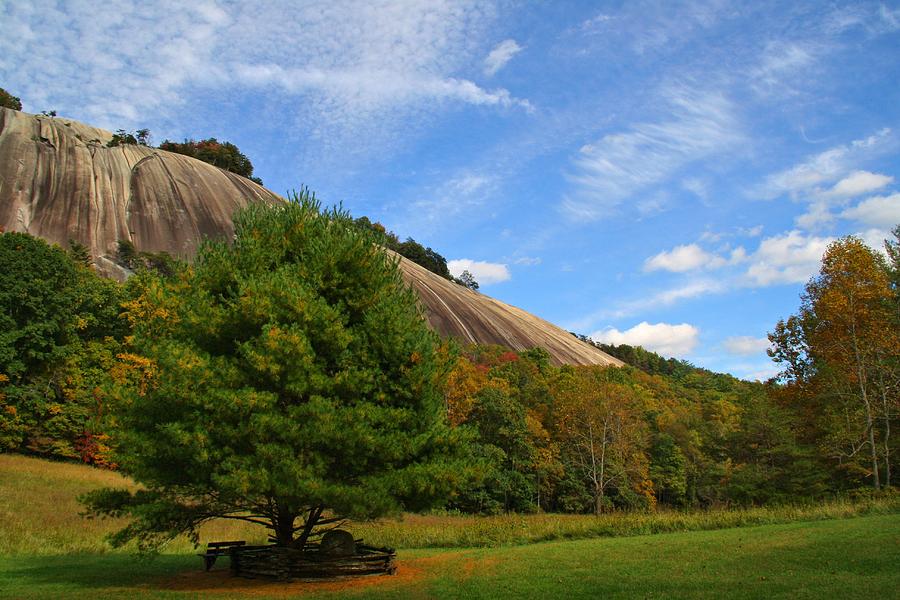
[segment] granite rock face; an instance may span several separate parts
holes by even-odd
[[[115,262],[118,240],[130,240],[139,251],[162,252],[191,259],[203,237],[230,238],[233,234],[232,213],[252,202],[283,202],[283,198],[246,179],[192,158],[144,146],[128,145],[106,148],[112,133],[60,117],[51,118],[0,108],[0,227],[8,231],[26,232],[66,247],[71,239],[87,246],[100,273],[123,280],[129,273]],[[403,276],[418,293],[431,326],[441,334],[467,343],[498,344],[518,351],[538,346],[546,349],[556,364],[623,364],[618,360],[581,341],[565,331],[529,313],[453,283],[399,256]]]
[[[413,286],[426,310],[426,314],[431,327],[443,335],[452,337],[464,343],[496,344],[520,351],[540,346],[549,352],[554,363],[559,364],[586,365],[596,364],[622,366],[622,362],[592,346],[581,341],[568,332],[525,311],[454,283],[434,274],[412,261],[401,259],[400,267],[406,280]]]
[[[99,270],[107,275],[122,279],[127,275],[114,261],[119,240],[130,240],[140,251],[164,251],[183,258],[191,258],[203,236],[216,237],[232,235],[231,213],[251,202],[280,202],[282,198],[247,179],[191,158],[145,146],[125,145],[110,148],[105,145],[113,137],[110,132],[63,118],[51,118],[0,108],[0,226],[9,231],[26,232],[66,247],[73,239],[88,247]]]

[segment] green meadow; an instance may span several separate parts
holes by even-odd
[[[362,598],[848,598],[896,597],[900,584],[900,501],[889,499],[776,508],[679,513],[613,514],[602,517],[571,515],[541,515],[486,517],[443,515],[409,515],[401,519],[355,524],[350,529],[368,542],[398,547],[401,565],[397,576],[328,583],[273,583],[230,578],[224,558],[211,573],[205,573],[191,544],[179,539],[157,557],[137,557],[131,549],[111,550],[102,537],[123,524],[115,520],[83,520],[75,496],[99,486],[130,484],[116,473],[65,463],[0,454],[0,598],[191,598],[203,595],[219,598],[257,597]],[[202,542],[225,539],[260,541],[264,531],[219,521],[202,530]]]

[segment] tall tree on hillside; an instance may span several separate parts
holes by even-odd
[[[135,521],[113,539],[118,544],[137,537],[144,546],[155,546],[185,532],[196,538],[198,525],[216,517],[265,524],[277,545],[303,548],[317,527],[344,517],[367,518],[444,501],[471,473],[459,442],[464,429],[449,429],[442,390],[446,364],[435,334],[428,329],[412,291],[405,286],[395,263],[341,211],[320,212],[318,203],[307,193],[286,206],[251,205],[236,216],[234,242],[209,242],[202,247],[193,269],[165,281],[145,271],[137,275],[144,291],[126,309],[135,327],[132,353],[123,358],[134,366],[136,385],[124,385],[119,392],[117,456],[124,472],[144,486],[140,491],[103,490],[85,498],[93,513],[131,516]]]
[[[789,380],[803,379],[815,387],[817,401],[823,403],[817,416],[826,437],[822,440],[844,469],[858,467],[876,489],[890,479],[890,438],[891,406],[896,403],[897,358],[900,351],[900,337],[893,309],[893,297],[887,268],[882,259],[859,239],[849,236],[831,244],[823,257],[820,273],[807,284],[798,315],[778,324],[770,339],[774,345],[772,355],[775,360],[786,364],[785,377]]]

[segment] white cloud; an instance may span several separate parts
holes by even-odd
[[[492,76],[501,69],[517,54],[523,49],[518,43],[511,39],[507,39],[495,46],[484,60],[484,74],[489,77]]]
[[[893,242],[897,241],[891,229],[871,228],[855,234],[866,244],[871,248],[885,255],[884,242],[888,240]]]
[[[575,191],[564,199],[563,210],[576,219],[596,219],[610,212],[625,199],[642,190],[665,181],[689,163],[714,155],[735,144],[741,137],[731,102],[720,93],[701,93],[683,88],[669,88],[663,92],[661,101],[666,107],[666,119],[656,122],[638,123],[622,133],[611,133],[590,144],[583,146],[574,161],[575,171],[569,178],[576,186]]]
[[[900,192],[885,196],[874,196],[863,201],[856,206],[845,210],[841,214],[842,218],[854,220],[871,227],[890,229],[900,223]]]
[[[809,205],[806,211],[795,219],[796,225],[802,229],[811,230],[822,229],[832,224],[837,217],[831,208],[835,205],[842,205],[849,199],[880,189],[893,182],[894,178],[889,176],[874,173],[867,171],[854,171],[836,183],[833,187],[825,190],[818,188],[807,192],[809,199]],[[854,218],[851,211],[844,211],[843,218]]]
[[[530,109],[527,101],[514,98],[506,89],[485,89],[458,75],[483,50],[482,41],[495,15],[494,4],[429,0],[314,3],[251,3],[222,5],[202,0],[190,3],[121,1],[112,10],[103,3],[74,2],[40,6],[27,2],[10,4],[3,17],[4,35],[0,35],[0,72],[15,74],[8,85],[39,110],[49,107],[64,111],[77,111],[99,126],[124,127],[145,126],[149,114],[160,120],[183,113],[182,102],[202,88],[204,94],[236,93],[242,88],[274,88],[282,93],[280,120],[305,122],[319,140],[351,138],[357,151],[362,139],[390,138],[387,134],[413,115],[419,117],[439,109],[442,102]]]
[[[732,354],[745,356],[762,353],[769,348],[771,342],[766,338],[757,338],[749,336],[737,336],[724,339],[723,345],[726,351]]]
[[[795,218],[795,223],[799,228],[807,230],[816,230],[824,228],[834,222],[835,217],[831,210],[829,202],[817,200],[810,203],[806,211]]]
[[[675,325],[664,323],[651,324],[645,321],[627,330],[623,331],[613,328],[609,328],[595,332],[588,337],[597,342],[619,345],[624,344],[635,346],[642,346],[647,349],[668,356],[683,356],[691,352],[698,344],[699,329],[692,325],[685,323]]]
[[[703,268],[713,269],[726,264],[725,260],[718,256],[708,253],[696,244],[679,245],[672,250],[662,252],[645,260],[643,270],[647,271],[664,270],[672,272],[684,272]]]
[[[457,259],[448,261],[447,265],[449,270],[453,276],[457,277],[461,275],[463,271],[469,271],[480,285],[488,285],[509,280],[511,275],[506,264],[481,261],[474,261],[470,259]]]
[[[891,129],[885,128],[871,136],[832,148],[786,170],[768,176],[763,183],[753,191],[753,195],[766,199],[772,199],[787,194],[795,198],[799,194],[807,194],[811,192],[822,193],[821,189],[815,190],[820,186],[842,178],[852,171],[855,165],[865,158],[885,148],[891,139]],[[851,190],[867,183],[874,183],[869,174],[848,177],[851,181],[845,184],[844,189]]]
[[[853,198],[882,188],[888,185],[894,181],[894,177],[874,173],[866,171],[855,171],[840,181],[825,194],[833,198]]]
[[[751,368],[751,370],[746,370],[740,377],[743,379],[750,381],[755,381],[764,382],[779,374],[780,370],[777,366],[761,366],[763,367]]]
[[[696,244],[678,245],[672,250],[662,252],[645,260],[644,271],[666,270],[672,272],[684,272],[703,269],[711,270],[743,262],[746,258],[746,251],[742,246],[731,250],[729,258],[708,252]]]
[[[822,256],[833,238],[810,236],[796,230],[783,234],[763,239],[757,251],[750,256],[749,261],[751,263],[744,276],[747,285],[761,287],[784,283],[804,283],[818,271]]]

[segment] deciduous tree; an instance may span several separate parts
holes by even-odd
[[[888,269],[881,257],[857,238],[849,236],[831,244],[823,257],[820,273],[807,284],[798,315],[778,324],[770,338],[774,345],[773,357],[787,366],[783,375],[786,380],[815,388],[815,401],[822,404],[815,416],[823,432],[822,445],[848,472],[856,471],[878,489],[890,476],[890,429],[897,392],[897,363],[900,342]]]
[[[564,371],[556,385],[558,420],[562,450],[570,457],[581,476],[588,484],[593,497],[594,513],[599,514],[612,504],[611,492],[615,491],[623,499],[633,495],[648,501],[652,498],[652,484],[649,479],[649,463],[647,454],[649,439],[647,426],[640,408],[640,401],[635,389],[608,379],[605,368],[585,367]]]

